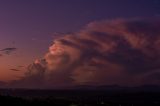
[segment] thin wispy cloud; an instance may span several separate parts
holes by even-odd
[[[9,69],[12,71],[20,71],[22,70],[16,69]]]
[[[0,50],[2,53],[9,55],[13,52],[17,50],[17,48],[12,47],[10,48],[5,48]]]

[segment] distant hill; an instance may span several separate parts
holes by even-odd
[[[47,89],[43,88],[42,90],[107,90],[105,91],[109,90],[110,92],[110,90],[115,91],[113,90],[118,91],[151,91],[160,92],[160,85],[144,85],[132,87],[123,86],[115,85],[98,85],[100,86],[92,85],[79,85],[77,86],[72,86],[57,88],[51,88],[49,89],[45,88]],[[6,85],[8,84],[2,81],[0,81],[0,88],[5,89],[9,89],[7,88],[12,89],[25,89],[25,90],[29,89],[33,90],[32,89],[36,90],[40,90],[40,88],[36,89],[37,88],[20,88],[22,87],[18,88],[14,87],[10,85]]]
[[[160,93],[160,86],[158,85],[145,85],[133,87],[128,87],[116,85],[108,85],[94,86],[84,85],[80,85],[82,86],[76,86],[72,88],[75,89],[79,89],[84,90],[82,89],[87,90],[119,90],[134,91],[155,91],[155,92],[159,91]]]

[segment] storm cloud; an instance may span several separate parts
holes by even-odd
[[[78,32],[75,32],[71,34],[67,34],[60,37],[56,37],[53,42],[52,46],[49,47],[49,51],[46,54],[43,59],[36,60],[33,64],[29,65],[25,77],[15,83],[22,83],[27,85],[25,86],[46,87],[69,86],[74,85],[112,85],[114,84],[124,86],[134,86],[148,84],[160,84],[160,28],[160,19],[116,19],[118,20],[104,21],[99,21],[90,23],[83,29]]]

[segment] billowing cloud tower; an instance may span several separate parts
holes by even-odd
[[[110,85],[115,84],[125,86],[135,86],[145,84],[160,84],[160,19],[134,19],[126,20],[120,19],[118,20],[94,22],[88,24],[83,30],[71,34],[67,34],[58,38],[54,39],[53,44],[49,48],[49,50],[44,57],[44,59],[36,60],[33,64],[28,67],[28,70],[24,78],[16,82],[26,84],[26,86],[30,86],[45,87],[55,87],[77,85]]]

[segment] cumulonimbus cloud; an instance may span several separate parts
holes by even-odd
[[[115,84],[119,85],[132,86],[146,84],[160,84],[160,23],[160,19],[134,19],[126,20],[120,19],[118,20],[94,22],[87,25],[83,30],[54,39],[53,43],[48,52],[44,57],[44,59],[37,60],[32,64],[28,68],[28,70],[24,78],[18,81],[19,83],[23,82],[26,86],[47,87],[65,86],[76,85],[110,85]]]

